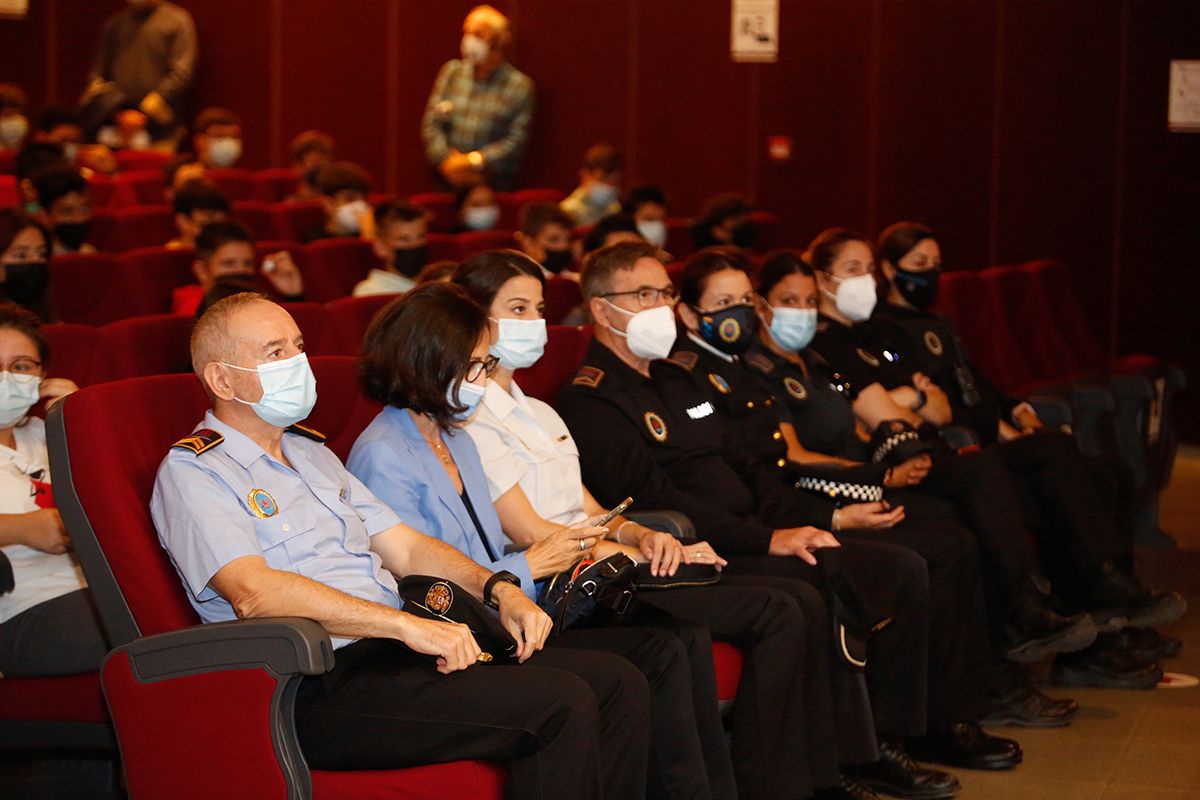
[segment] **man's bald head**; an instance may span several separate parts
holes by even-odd
[[[205,366],[214,362],[236,363],[239,356],[239,316],[252,313],[271,313],[270,308],[286,314],[281,308],[260,293],[244,292],[227,297],[210,306],[197,321],[193,329],[190,342],[191,362],[195,373],[205,387],[206,391],[211,391],[204,377]]]
[[[493,47],[497,49],[506,49],[510,43],[512,36],[509,22],[506,16],[492,5],[480,5],[473,8],[468,14],[464,21],[463,29],[465,33],[483,34],[482,28],[490,32],[491,36],[481,35]]]

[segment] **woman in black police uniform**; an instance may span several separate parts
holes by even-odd
[[[1015,483],[1024,490],[1031,507],[1047,525],[1054,525],[1060,533],[1046,549],[1048,565],[1058,584],[1074,589],[1067,594],[1079,608],[1091,610],[1103,620],[1115,616],[1128,620],[1133,627],[1165,624],[1181,616],[1187,606],[1176,593],[1150,592],[1139,584],[1133,572],[1131,532],[1118,530],[1113,509],[1094,481],[1109,465],[1087,463],[1069,436],[1045,429],[1031,405],[1004,393],[971,363],[948,318],[930,309],[937,296],[941,270],[941,252],[933,230],[919,223],[903,222],[887,227],[879,239],[879,305],[871,320],[892,352],[911,368],[926,374],[946,394],[954,423],[967,426],[1002,459]],[[1073,682],[1097,682],[1107,685],[1114,681],[1105,678],[1117,666],[1128,667],[1123,672],[1137,669],[1135,664],[1116,664],[1091,652],[1085,663],[1061,667],[1059,676]],[[1152,630],[1128,632],[1114,649],[1138,652],[1152,660],[1171,651],[1173,644]]]

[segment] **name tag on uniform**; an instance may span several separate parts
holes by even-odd
[[[686,410],[687,415],[694,420],[702,419],[714,413],[714,408],[710,402],[706,401],[702,403]]]

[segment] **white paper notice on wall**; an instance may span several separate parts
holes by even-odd
[[[28,0],[0,0],[0,18],[16,18],[21,19],[26,17],[28,12]]]
[[[734,62],[748,62],[775,63],[778,57],[779,7],[778,0],[731,0],[731,57]]]
[[[1171,60],[1170,66],[1168,117],[1168,127],[1171,132],[1200,132],[1200,60]]]

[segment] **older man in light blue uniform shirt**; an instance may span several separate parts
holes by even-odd
[[[621,659],[602,653],[541,652],[550,620],[514,585],[498,582],[493,591],[501,621],[518,642],[521,665],[473,666],[480,651],[467,626],[422,619],[402,611],[394,574],[430,574],[454,581],[479,598],[491,574],[447,545],[411,529],[345,470],[317,432],[296,425],[314,408],[316,389],[298,328],[285,310],[259,295],[243,293],[214,304],[198,322],[192,338],[192,362],[214,406],[198,429],[173,446],[160,468],[150,505],[155,526],[204,622],[256,617],[304,616],[322,623],[339,648],[330,674],[302,679],[295,707],[297,734],[309,765],[322,769],[384,769],[464,759],[503,761],[510,771],[509,794],[515,797],[604,797],[607,784],[622,785],[617,775],[631,769],[645,781],[647,685],[641,675]],[[620,762],[600,755],[610,746],[620,754]]]

